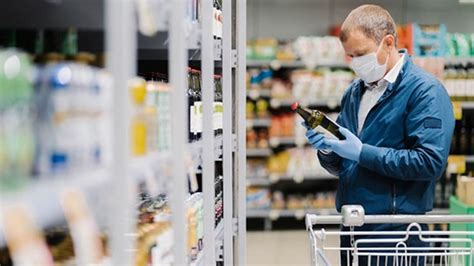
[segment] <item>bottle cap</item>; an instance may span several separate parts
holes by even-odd
[[[291,106],[291,109],[294,111],[298,108],[299,104],[298,102],[294,102]]]

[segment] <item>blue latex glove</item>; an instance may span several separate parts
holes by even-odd
[[[339,130],[346,138],[345,140],[332,139],[326,138],[323,141],[326,146],[334,152],[340,156],[344,158],[359,162],[359,160],[362,148],[362,143],[357,136],[356,136],[346,128],[340,127]]]
[[[305,122],[300,123],[307,129],[307,131],[305,135],[308,141],[312,146],[314,149],[319,150],[324,150],[328,148],[326,144],[325,146],[324,140],[326,139],[324,135],[315,131],[315,130],[307,126]]]

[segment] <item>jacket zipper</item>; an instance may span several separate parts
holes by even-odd
[[[392,214],[396,214],[396,188],[395,184],[392,184]]]

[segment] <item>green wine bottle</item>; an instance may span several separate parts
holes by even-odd
[[[325,129],[340,140],[344,140],[346,138],[341,134],[339,130],[339,125],[333,121],[322,112],[318,110],[308,110],[303,108],[299,106],[298,102],[292,103],[291,109],[299,114],[304,120],[307,125],[313,129],[319,126],[323,127]]]

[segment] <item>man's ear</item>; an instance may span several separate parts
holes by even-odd
[[[386,46],[387,50],[389,50],[391,48],[395,47],[395,37],[392,35],[390,34],[386,36],[385,39],[384,45]]]

